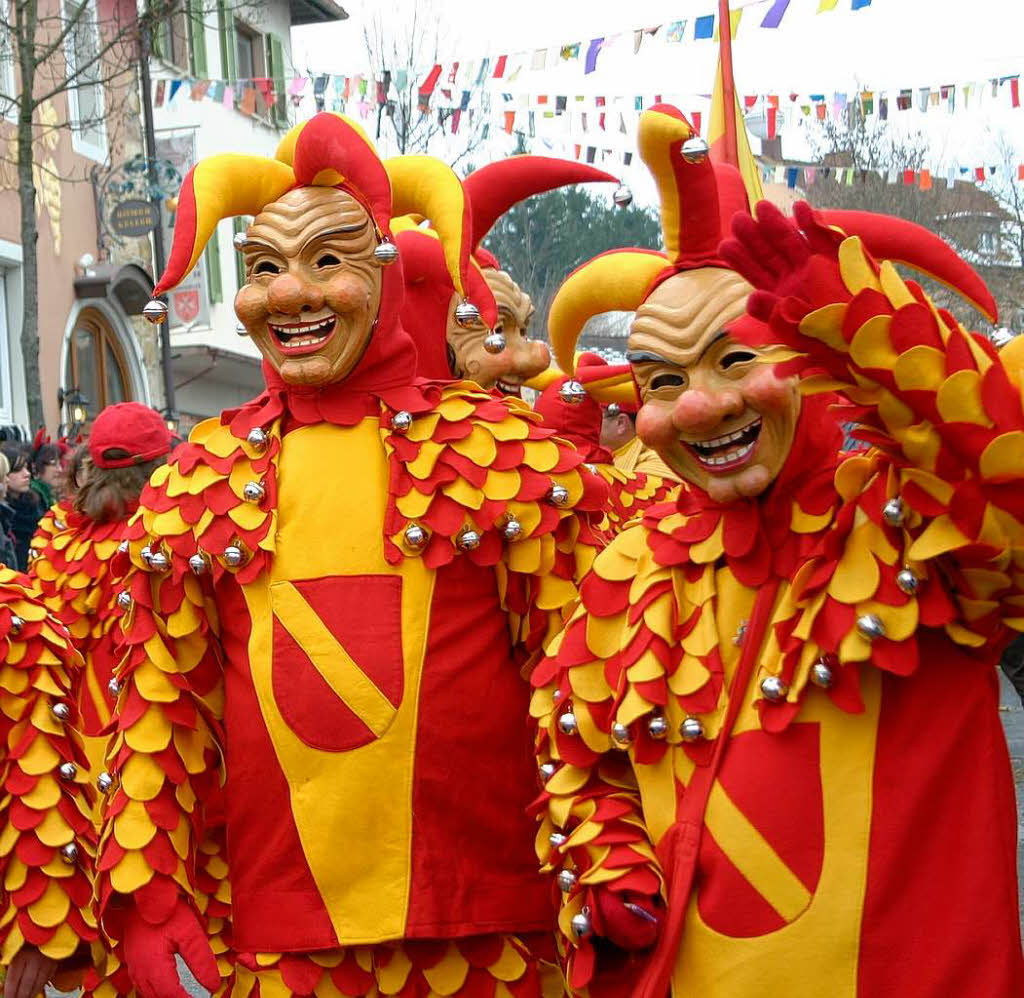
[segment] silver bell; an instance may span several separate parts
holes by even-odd
[[[398,259],[399,253],[398,247],[392,242],[388,241],[384,241],[375,246],[373,253],[374,259],[384,267],[393,263]]]
[[[570,379],[564,382],[560,388],[558,393],[561,400],[567,404],[574,405],[581,404],[587,397],[587,393],[583,385],[578,381]]]
[[[479,309],[471,302],[464,298],[455,308],[454,315],[457,323],[461,326],[468,327],[479,323],[481,318]]]
[[[481,536],[479,532],[471,529],[465,529],[457,536],[457,546],[464,551],[469,551],[477,549],[481,542]]]
[[[617,403],[613,402],[606,405],[605,414],[610,418],[616,418],[621,412],[621,406]]]
[[[830,688],[834,682],[834,674],[832,668],[824,656],[815,662],[811,669],[810,676],[811,681],[816,685],[824,689]]]
[[[188,564],[192,572],[196,575],[201,575],[205,573],[208,567],[207,562],[204,556],[197,553],[189,558]]]
[[[153,552],[149,559],[149,565],[152,570],[156,572],[162,572],[167,571],[170,567],[170,561],[166,554],[160,551]]]
[[[576,937],[581,940],[586,938],[591,935],[592,929],[591,918],[586,914],[582,912],[572,917],[571,922],[572,929]]]
[[[491,354],[498,354],[505,350],[507,344],[506,339],[503,333],[498,331],[493,331],[484,337],[483,344],[485,351]]]
[[[408,431],[412,424],[413,418],[410,412],[403,410],[394,413],[391,419],[391,427],[395,432],[404,434]]]
[[[574,713],[570,710],[561,714],[558,719],[558,726],[560,731],[567,736],[574,736],[578,734],[578,722]]]
[[[10,632],[16,635],[20,633],[24,626],[25,620],[17,615],[12,614],[10,621]]]
[[[67,703],[62,701],[58,701],[51,706],[51,712],[56,719],[62,722],[66,722],[71,717],[71,710]]]
[[[120,682],[116,677],[112,677],[108,682],[107,687],[109,694],[116,699],[120,694],[122,687]]]
[[[560,849],[568,840],[568,836],[560,832],[552,832],[549,836],[549,844],[553,847],[551,848]]]
[[[72,762],[65,762],[59,766],[58,771],[61,778],[66,781],[70,781],[74,780],[77,774],[77,768]]]
[[[913,571],[906,567],[896,575],[896,581],[897,585],[904,594],[914,596],[920,588],[921,580]]]
[[[556,878],[560,889],[563,893],[569,893],[575,886],[577,882],[577,876],[572,870],[563,869],[558,874]]]
[[[132,606],[132,598],[130,593],[123,589],[118,595],[116,599],[119,607],[123,610],[127,611]]]
[[[684,742],[694,742],[704,737],[704,727],[699,718],[690,716],[684,719],[680,726],[680,735]]]
[[[236,250],[241,251],[244,247],[247,241],[247,234],[244,232],[236,232],[233,237],[233,245]]]
[[[262,451],[266,449],[269,443],[269,439],[267,434],[262,428],[256,427],[249,431],[246,438],[248,444],[258,451]]]
[[[684,160],[689,164],[696,164],[704,161],[708,155],[709,149],[707,142],[701,137],[695,135],[684,141],[681,147],[681,154]]]
[[[566,505],[569,500],[569,495],[567,490],[562,486],[557,484],[552,486],[548,494],[548,499],[553,505],[561,507]]]
[[[129,549],[129,544],[126,539],[119,544],[117,549],[120,554],[124,554],[128,553]]]
[[[761,692],[766,700],[773,703],[777,703],[784,700],[788,691],[788,687],[787,683],[777,676],[767,676],[761,681],[760,686]]]
[[[245,555],[241,548],[237,545],[228,545],[223,552],[223,557],[226,565],[230,567],[239,567],[245,562]]]
[[[235,333],[240,337],[246,337],[250,334],[247,328],[242,322],[236,322],[234,329]]]
[[[901,498],[897,496],[889,499],[883,506],[882,515],[887,524],[894,527],[898,527],[902,525],[905,515],[905,509],[904,504]]]
[[[158,325],[166,321],[168,314],[168,307],[166,303],[159,299],[154,298],[149,300],[144,307],[142,313],[144,318],[151,324]]]
[[[628,726],[619,722],[614,722],[611,727],[611,738],[616,748],[625,749],[632,743],[632,737]]]
[[[885,629],[884,624],[880,618],[874,614],[864,614],[857,618],[856,625],[858,632],[867,640],[872,641],[885,636]]]
[[[60,855],[63,862],[68,865],[75,865],[78,860],[79,852],[77,846],[72,842],[61,847],[60,851]]]
[[[556,764],[552,762],[545,762],[539,766],[538,775],[541,783],[546,784],[556,773],[558,768]]]
[[[650,737],[656,740],[662,740],[667,737],[669,726],[668,722],[663,715],[658,714],[651,717],[647,723],[647,729]]]
[[[630,188],[626,184],[621,184],[616,189],[613,195],[613,200],[615,205],[620,208],[628,207],[633,201],[633,194]]]
[[[114,780],[110,773],[106,771],[102,771],[97,778],[97,787],[100,792],[106,794],[113,788]]]
[[[516,540],[522,535],[523,531],[521,523],[515,518],[510,516],[505,522],[502,528],[503,533],[506,539],[510,540]]]
[[[54,524],[58,530],[63,531],[66,527],[66,523],[59,518],[54,517]]]
[[[408,526],[404,533],[405,542],[411,548],[415,550],[421,549],[427,543],[428,537],[427,533],[422,527],[414,523]]]
[[[262,501],[266,495],[266,491],[264,487],[261,483],[254,481],[250,481],[245,484],[243,488],[243,497],[247,502],[254,503],[258,503]]]
[[[152,553],[152,549],[150,545],[144,545],[140,551],[140,558],[147,564],[149,564]]]

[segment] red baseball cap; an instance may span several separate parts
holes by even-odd
[[[163,419],[155,410],[137,402],[127,402],[105,407],[93,422],[88,444],[90,456],[95,466],[106,469],[127,467],[147,462],[169,452],[172,447],[172,436]]]

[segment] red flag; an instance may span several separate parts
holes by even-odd
[[[452,115],[452,121],[451,130],[452,134],[456,134],[460,123],[462,112],[460,108],[456,108]]]
[[[422,97],[428,97],[433,93],[442,69],[441,64],[435,64],[425,80],[419,87],[419,95]]]
[[[746,95],[744,98],[744,105],[746,110],[749,110],[753,108],[757,101],[757,95]]]
[[[914,184],[916,175],[914,170],[908,169],[903,171],[903,177],[904,185],[911,186]]]
[[[581,148],[582,148],[580,144],[575,144],[574,146],[575,158],[578,160],[581,154]]]
[[[986,179],[985,174],[985,168],[982,166],[980,166],[975,168],[974,172],[976,181],[982,182]]]
[[[1024,163],[1018,164],[1017,179],[1023,181],[1024,181]]]
[[[932,189],[932,178],[929,169],[922,169],[920,172],[919,183],[920,189],[924,191]]]
[[[493,75],[493,78],[502,78],[505,72],[507,60],[507,55],[501,55],[497,61]]]
[[[778,111],[777,107],[769,107],[766,114],[767,138],[770,140],[777,138],[777,121]]]
[[[455,61],[452,66],[447,79],[450,84],[455,84],[457,76],[460,63],[459,61]]]
[[[1015,108],[1020,107],[1020,102],[1019,77],[1014,77],[1010,79],[1011,102],[1011,106]]]
[[[695,131],[698,135],[701,134],[702,116],[702,111],[693,111],[691,115],[691,120]]]
[[[504,128],[507,134],[511,134],[514,128],[515,116],[515,111],[504,111]]]

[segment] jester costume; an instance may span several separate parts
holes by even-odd
[[[567,357],[585,316],[631,299],[638,310],[628,344],[642,399],[637,430],[688,480],[677,500],[651,509],[598,556],[570,623],[534,676],[541,770],[547,782],[538,807],[540,853],[563,890],[562,926],[571,989],[594,996],[775,996],[1012,998],[1024,982],[1016,899],[1013,784],[997,709],[996,658],[1011,629],[1024,630],[1024,494],[1020,480],[1024,427],[1020,383],[984,338],[969,332],[888,262],[895,258],[936,276],[990,316],[995,306],[978,276],[935,236],[899,220],[798,207],[796,225],[766,204],[734,216],[734,238],[718,248],[717,176],[678,110],[658,105],[641,118],[640,151],[659,183],[669,261],[656,268],[632,251],[599,258],[564,284],[552,309],[552,344]],[[833,401],[844,400],[871,449],[842,460]]]
[[[39,600],[26,576],[0,568],[0,692],[0,721],[3,731],[3,787],[0,867],[3,871],[4,913],[0,925],[3,965],[8,968],[22,951],[31,948],[65,966],[75,958],[84,961],[97,934],[92,904],[91,871],[96,839],[90,815],[92,797],[83,747],[73,726],[76,714],[71,697],[72,681],[82,664],[70,635]],[[74,981],[63,981],[65,987],[74,987]]]
[[[492,326],[460,308],[460,297],[452,283],[438,236],[416,213],[394,220],[393,227],[401,254],[406,287],[401,322],[415,341],[419,358],[418,375],[431,378],[462,377],[500,395],[520,396],[522,385],[549,367],[550,355],[546,344],[528,338],[534,303],[482,243],[502,214],[527,197],[572,184],[616,181],[616,177],[583,163],[523,154],[495,162],[473,172],[462,183],[468,210],[470,265],[466,273],[468,293],[479,297],[478,284],[485,284],[485,296],[494,298],[498,321]]]
[[[533,860],[527,803],[537,790],[526,719],[530,692],[520,673],[556,633],[595,548],[588,516],[605,502],[604,484],[521,403],[498,400],[469,384],[417,380],[414,349],[399,320],[403,280],[388,228],[392,215],[415,210],[431,218],[452,263],[449,278],[461,295],[468,256],[466,208],[457,179],[446,166],[417,156],[382,164],[357,124],[323,113],[286,136],[275,160],[223,155],[199,163],[184,182],[173,251],[158,293],[174,285],[193,266],[220,217],[254,214],[242,244],[247,273],[235,309],[266,358],[267,391],[252,402],[199,425],[150,483],[130,531],[126,645],[110,764],[117,781],[101,842],[98,891],[104,929],[120,939],[137,988],[149,997],[178,993],[174,966],[160,954],[180,951],[206,985],[236,995],[411,996],[541,995],[535,937],[551,937],[550,893]],[[203,904],[212,894],[222,907],[206,933],[226,941],[218,969],[198,940]],[[476,305],[494,325],[493,300]]]
[[[594,354],[583,354],[578,358],[573,376],[555,377],[534,402],[534,411],[543,417],[544,425],[555,431],[559,437],[571,443],[608,486],[608,500],[600,526],[601,533],[610,539],[648,507],[664,500],[675,485],[673,481],[667,482],[657,476],[623,471],[614,464],[612,453],[601,445],[602,400],[609,404],[628,404],[635,392],[629,365],[610,365]]]

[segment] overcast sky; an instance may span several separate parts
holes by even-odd
[[[779,94],[785,110],[790,92],[805,94],[883,90],[890,91],[890,120],[903,128],[926,131],[932,145],[932,166],[943,171],[951,161],[970,166],[992,163],[999,134],[1010,135],[1024,161],[1024,107],[1011,109],[1008,86],[995,98],[977,99],[965,108],[961,95],[955,113],[933,108],[926,114],[895,111],[895,90],[913,87],[915,104],[920,87],[972,83],[1020,73],[1024,67],[1024,0],[872,0],[870,7],[852,12],[850,0],[839,0],[834,11],[816,14],[819,0],[793,0],[778,30],[758,27],[773,0],[736,0],[745,9],[733,51],[739,93]],[[693,40],[693,19],[716,10],[716,0],[504,0],[500,4],[473,0],[418,0],[420,9],[428,6],[441,25],[442,63],[503,55],[580,42],[584,53],[591,39],[685,19],[689,22],[683,43],[668,42],[665,30],[646,40],[636,56],[629,37],[599,55],[596,72],[584,76],[583,60],[565,63],[548,57],[549,69],[534,72],[527,67],[515,81],[494,82],[495,91],[513,93],[516,107],[540,94],[615,98],[662,95],[688,112],[707,109],[718,47],[713,42]],[[352,75],[369,71],[362,31],[364,19],[385,8],[390,19],[409,19],[417,0],[340,0],[351,15],[348,21],[293,30],[295,71]],[[806,123],[792,113],[782,133],[786,155],[807,155]],[[534,143],[532,152],[571,156],[572,143],[588,139],[537,128],[552,144]],[[635,133],[590,141],[615,147],[617,156],[635,145]],[[646,201],[642,164],[627,170],[604,164],[614,172],[624,172]],[[497,157],[511,150],[499,133],[487,153]]]

